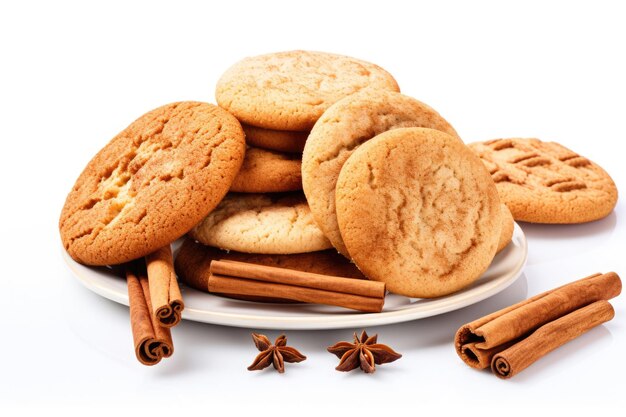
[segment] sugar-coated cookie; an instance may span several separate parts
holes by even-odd
[[[600,166],[555,142],[543,142],[537,139],[499,139],[469,144],[470,148],[482,159],[496,184],[501,200],[508,206],[515,220],[539,223],[581,223],[600,219],[608,215],[616,205],[618,194],[615,184],[611,178]]]
[[[259,127],[242,124],[246,137],[246,141],[250,146],[282,152],[302,154],[309,132],[264,129]]]
[[[314,222],[303,193],[292,193],[275,195],[265,194],[249,194],[229,193],[214,211],[189,232],[191,237],[207,245],[223,249],[249,253],[274,254],[289,254],[319,251],[330,248],[331,244]]]
[[[336,103],[328,109],[315,125],[308,138],[302,158],[302,171],[303,189],[316,222],[335,247],[344,255],[348,255],[340,234],[335,213],[335,187],[338,175],[344,163],[357,147],[380,133],[396,128],[411,127],[425,127],[439,130],[457,137],[456,133],[452,126],[432,108],[410,97],[395,92],[377,91],[375,92],[363,92],[346,98]]]
[[[239,122],[228,112],[214,105],[198,102],[178,102],[160,107],[142,116],[111,140],[87,165],[68,195],[59,220],[59,228],[63,244],[72,258],[81,263],[95,265],[118,264],[144,256],[182,236],[213,209],[227,192],[243,161],[245,150],[244,134]]]
[[[297,155],[276,152],[258,148],[248,147],[245,156],[243,164],[240,170],[232,183],[230,191],[249,193],[265,193],[294,191],[302,189],[301,172],[301,160]]]
[[[311,129],[316,121],[327,108],[339,99],[367,88],[400,91],[396,81],[389,73],[377,65],[350,57],[328,53],[298,50],[296,51],[281,52],[246,58],[236,63],[223,74],[216,87],[216,99],[218,104],[229,111],[245,124],[276,130],[307,131]]]
[[[336,189],[337,218],[342,236],[350,255],[359,268],[369,279],[385,282],[389,291],[411,297],[438,297],[457,291],[475,281],[487,268],[495,255],[500,235],[501,221],[501,204],[494,184],[480,160],[458,138],[436,130],[421,128],[403,128],[388,131],[361,145],[344,164],[339,176]]]

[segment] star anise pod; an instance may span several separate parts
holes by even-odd
[[[375,365],[392,362],[402,357],[402,355],[396,352],[388,346],[383,344],[377,344],[377,335],[369,337],[364,330],[359,338],[354,332],[354,343],[344,341],[327,348],[329,352],[334,354],[340,358],[340,364],[334,369],[345,372],[350,371],[359,367],[366,373],[371,373],[375,372]]]
[[[257,348],[262,353],[259,353],[252,364],[247,369],[251,371],[256,370],[260,370],[265,368],[272,364],[279,373],[284,373],[284,362],[294,363],[303,361],[307,358],[293,347],[286,346],[287,339],[285,335],[280,335],[272,345],[267,337],[261,334],[252,333],[253,340]]]

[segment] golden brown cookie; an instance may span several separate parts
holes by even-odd
[[[608,215],[616,205],[618,193],[613,180],[600,166],[555,142],[543,142],[537,139],[514,139],[499,139],[469,144],[470,148],[482,159],[496,184],[501,200],[508,206],[515,220],[539,223],[581,223],[600,219]]]
[[[303,194],[298,192],[283,194],[248,194],[230,193],[209,215],[190,231],[191,237],[207,245],[223,249],[249,253],[274,254],[290,254],[319,251],[333,247],[315,223]]]
[[[360,146],[345,163],[339,176],[336,189],[336,206],[340,230],[349,253],[360,270],[370,279],[386,282],[388,291],[412,297],[438,297],[457,291],[475,281],[487,268],[495,255],[500,235],[501,219],[501,208],[495,185],[479,159],[458,138],[436,130],[421,128],[403,128],[385,132]]]
[[[365,278],[355,265],[339,254],[334,249],[307,253],[282,255],[251,254],[232,251],[226,251],[211,247],[187,238],[178,252],[175,262],[176,273],[181,281],[194,288],[206,292],[208,288],[208,280],[210,261],[223,259],[257,264],[291,269],[320,274],[361,279]]]
[[[296,191],[302,189],[301,170],[301,160],[297,156],[289,154],[275,152],[258,148],[248,147],[245,156],[243,164],[239,172],[232,183],[230,191],[248,193],[262,193]]]
[[[357,147],[380,133],[396,128],[409,127],[425,127],[440,130],[456,137],[456,132],[448,122],[429,106],[410,97],[392,92],[379,91],[375,92],[363,92],[344,99],[331,106],[318,121],[310,134],[305,147],[302,160],[303,189],[316,222],[335,247],[344,255],[348,254],[340,235],[335,212],[335,187],[337,178],[344,163]]]
[[[513,235],[514,229],[514,220],[512,215],[510,211],[506,205],[503,202],[501,205],[501,229],[500,236],[497,249],[497,253],[503,250],[508,244],[511,240]]]
[[[272,130],[244,124],[242,124],[246,137],[246,142],[250,145],[261,148],[282,152],[302,154],[309,132]]]
[[[236,63],[224,73],[218,82],[216,90],[216,99],[218,104],[229,111],[245,124],[276,130],[309,131],[320,116],[330,105],[342,98],[366,88],[400,91],[396,81],[388,72],[376,65],[350,57],[327,53],[297,50],[264,55],[246,58]]]
[[[142,116],[114,138],[89,162],[68,195],[60,217],[59,226],[62,241],[70,256],[80,263],[95,265],[118,264],[146,255],[182,236],[213,209],[227,192],[243,160],[245,149],[244,133],[238,121],[226,111],[211,104],[196,102],[178,102],[160,107]]]

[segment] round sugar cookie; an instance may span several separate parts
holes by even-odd
[[[230,190],[234,192],[255,193],[265,193],[294,191],[302,189],[301,172],[301,161],[296,155],[275,152],[258,148],[248,147],[247,149],[242,167],[233,181]]]
[[[59,220],[59,227],[63,245],[72,258],[81,263],[93,265],[119,264],[144,256],[182,236],[213,209],[227,192],[243,161],[245,149],[244,134],[239,122],[222,108],[202,102],[179,102],[160,107],[143,115],[115,137],[88,163],[68,195]]]
[[[250,145],[261,148],[282,152],[302,154],[309,132],[305,132],[281,130],[276,130],[266,129],[250,125],[242,124],[246,137],[246,142]]]
[[[425,127],[439,130],[457,137],[456,133],[452,126],[432,108],[410,97],[395,92],[377,91],[359,93],[341,100],[330,107],[318,121],[309,135],[302,158],[302,171],[303,189],[316,222],[338,251],[347,256],[348,253],[340,234],[335,213],[335,188],[337,179],[344,163],[358,146],[379,134],[392,129],[407,127]]]
[[[501,220],[501,204],[494,184],[480,160],[457,138],[437,130],[420,128],[402,128],[383,133],[359,147],[344,164],[338,179],[336,191],[337,214],[340,230],[349,253],[358,267],[369,279],[386,282],[388,291],[406,296],[430,298],[453,293],[474,282],[487,268],[495,255],[500,236]]]
[[[514,219],[510,211],[507,206],[503,203],[501,203],[501,229],[500,236],[497,249],[497,253],[503,250],[508,244],[511,240],[513,235],[514,229]]]
[[[254,254],[223,250],[202,244],[186,237],[177,255],[175,262],[176,273],[183,282],[192,287],[206,292],[208,288],[208,279],[211,260],[229,260],[290,269],[326,275],[359,279],[365,279],[364,275],[360,272],[356,266],[333,249],[306,253],[280,255]]]
[[[377,65],[350,57],[322,52],[296,50],[249,57],[237,62],[224,73],[218,82],[216,89],[216,99],[218,104],[233,114],[243,123],[268,129],[299,131],[308,131],[327,108],[339,99],[367,88],[400,91],[396,81],[389,73]]]
[[[515,220],[537,223],[565,224],[589,222],[600,219],[610,214],[617,202],[618,192],[615,184],[606,171],[588,159],[555,142],[544,142],[537,139],[510,138],[471,143],[470,147],[483,161],[492,176],[502,201],[508,206]]]
[[[231,193],[203,220],[191,230],[190,236],[204,244],[228,250],[250,253],[273,254],[287,254],[311,252],[327,249],[333,247],[314,222],[303,193],[292,193],[275,195],[263,194],[245,194]]]

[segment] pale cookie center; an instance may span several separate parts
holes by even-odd
[[[131,153],[132,158],[127,165],[120,163],[108,177],[102,178],[96,193],[102,202],[107,201],[109,202],[106,218],[103,219],[104,228],[112,226],[129,211],[133,208],[135,201],[137,187],[133,188],[133,179],[129,169],[138,172],[146,165],[151,158],[157,157],[160,153],[165,152],[163,145],[156,143],[152,143],[145,141],[135,151]],[[181,170],[180,166],[173,159],[160,165],[160,170],[164,173],[161,177],[165,176],[170,178],[172,174]]]

